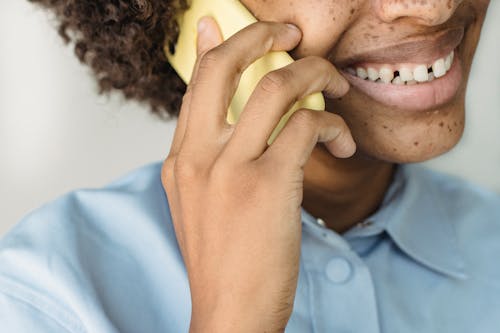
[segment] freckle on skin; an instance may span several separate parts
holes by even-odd
[[[444,122],[440,122],[439,125],[440,127],[444,127]]]
[[[414,142],[414,145],[417,146],[419,145],[419,142]]]

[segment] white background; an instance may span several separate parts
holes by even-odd
[[[65,47],[44,12],[23,0],[2,0],[0,4],[0,235],[31,210],[56,197],[75,188],[99,187],[135,168],[150,162],[162,160],[168,152],[175,124],[162,122],[150,115],[146,107],[122,101],[115,97],[110,99],[96,95],[96,86],[85,68],[79,64],[70,47]],[[450,153],[431,162],[431,166],[464,177],[500,192],[500,47],[498,36],[500,29],[500,1],[492,1],[485,28],[472,73],[467,103],[468,115],[466,133],[460,145]]]

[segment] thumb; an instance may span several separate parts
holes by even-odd
[[[200,18],[198,22],[197,50],[197,54],[198,56],[211,49],[217,46],[223,42],[223,37],[219,27],[215,19],[209,16],[205,16]]]

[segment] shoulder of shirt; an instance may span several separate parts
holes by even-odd
[[[421,186],[433,191],[430,194],[435,196],[449,215],[449,217],[454,219],[459,223],[463,220],[480,216],[484,219],[500,224],[500,194],[457,176],[434,170],[424,166],[416,164],[417,165],[406,165],[406,174],[415,177],[416,181],[423,183]]]
[[[423,190],[420,195],[431,195],[444,216],[453,227],[455,234],[449,236],[456,239],[458,248],[465,260],[466,270],[471,277],[495,284],[500,292],[500,266],[497,262],[500,255],[500,194],[458,177],[424,167],[420,165],[406,165],[405,175],[413,176],[414,180],[420,182],[422,187],[429,191]]]
[[[73,236],[77,233],[79,237],[104,237],[106,242],[119,242],[122,237],[134,235],[134,229],[143,231],[148,228],[155,229],[151,231],[166,232],[165,227],[170,221],[170,212],[166,196],[161,184],[161,163],[154,163],[142,167],[135,170],[101,188],[94,188],[80,189],[69,192],[49,202],[29,213],[8,232],[0,242],[0,248],[4,247],[21,236],[31,235],[41,242],[46,241],[53,246],[52,240],[60,235],[66,237]],[[113,239],[102,233],[113,232]]]
[[[67,193],[45,204],[29,213],[6,234],[0,244],[4,244],[17,235],[34,231],[43,232],[46,228],[53,232],[55,227],[59,233],[80,227],[95,231],[111,226],[118,239],[123,232],[129,233],[133,231],[124,228],[142,228],[147,224],[152,222],[156,223],[159,217],[171,220],[165,194],[162,187],[160,175],[161,169],[161,163],[154,163],[142,167],[135,170],[101,188],[92,188],[78,189]],[[43,236],[50,236],[55,234],[46,234]]]
[[[99,284],[98,279],[108,279],[107,275],[93,276],[94,272],[109,269],[110,278],[121,276],[127,276],[126,284],[135,281],[148,281],[144,267],[158,266],[153,263],[159,260],[170,263],[176,275],[181,269],[182,261],[172,225],[168,202],[161,183],[161,163],[155,163],[137,169],[101,188],[74,190],[48,203],[28,214],[0,239],[0,291],[8,289],[13,297],[21,297],[28,294],[33,307],[48,309],[47,304],[60,313],[67,313],[67,300],[75,300],[75,293],[85,294],[85,290],[90,291],[85,295],[76,295],[76,297],[88,297],[94,293]],[[75,318],[75,326],[81,326]]]

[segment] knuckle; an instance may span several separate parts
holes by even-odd
[[[267,31],[269,28],[269,23],[265,21],[258,21],[249,25],[247,29],[251,30],[256,33],[263,32]]]
[[[290,118],[289,122],[296,126],[307,128],[311,128],[315,126],[317,122],[317,119],[315,111],[312,111],[308,109],[300,109],[295,112],[294,112]]]
[[[307,56],[307,57],[300,59],[297,61],[300,65],[305,67],[321,75],[317,76],[319,77],[328,76],[324,74],[331,74],[332,72],[335,68],[333,64],[331,62],[324,58],[317,56]]]
[[[343,116],[342,118],[339,114],[331,113],[325,113],[328,117],[328,118],[332,123],[336,123],[339,124],[344,122]]]
[[[265,91],[269,93],[275,93],[280,92],[288,87],[293,76],[292,70],[285,68],[284,68],[270,72],[263,77],[260,83],[260,88]]]
[[[349,89],[349,85],[342,76],[334,65],[328,60],[322,57],[316,56],[308,56],[297,61],[303,61],[302,64],[312,71],[318,73],[318,78],[322,80],[322,85],[326,89],[326,93],[330,96],[334,97],[338,97],[344,95]]]
[[[271,22],[267,22],[263,21],[264,22],[258,22],[255,26],[256,33],[263,37],[262,43],[265,47],[266,51],[271,49],[273,45],[275,40],[275,36],[273,33],[273,28],[275,24]]]
[[[161,172],[161,177],[163,184],[166,184],[167,177],[171,175],[173,172],[175,162],[175,158],[172,156],[170,156],[166,158],[162,165]]]
[[[255,31],[257,33],[265,34],[266,35],[270,35],[272,29],[276,24],[275,22],[265,21],[259,21],[252,23],[248,28]]]
[[[190,182],[198,178],[203,172],[202,168],[195,163],[185,157],[179,155],[175,161],[172,166],[172,170],[176,180],[181,181],[185,181]]]
[[[271,50],[275,42],[276,38],[278,34],[282,33],[283,27],[281,27],[285,24],[281,23],[268,21],[259,21],[252,24],[248,27],[256,36],[260,36],[261,42],[263,46],[264,44],[264,49]]]
[[[337,114],[333,114],[329,113],[328,115],[330,120],[331,125],[338,128],[343,130],[348,129],[348,127],[345,121],[341,116]]]
[[[173,169],[175,163],[175,159],[173,156],[169,156],[163,161],[161,172],[162,176],[170,173],[174,170]]]
[[[207,51],[200,56],[199,65],[199,71],[206,71],[207,69],[211,69],[215,67],[220,61],[220,59],[223,59],[221,48],[217,47]]]

